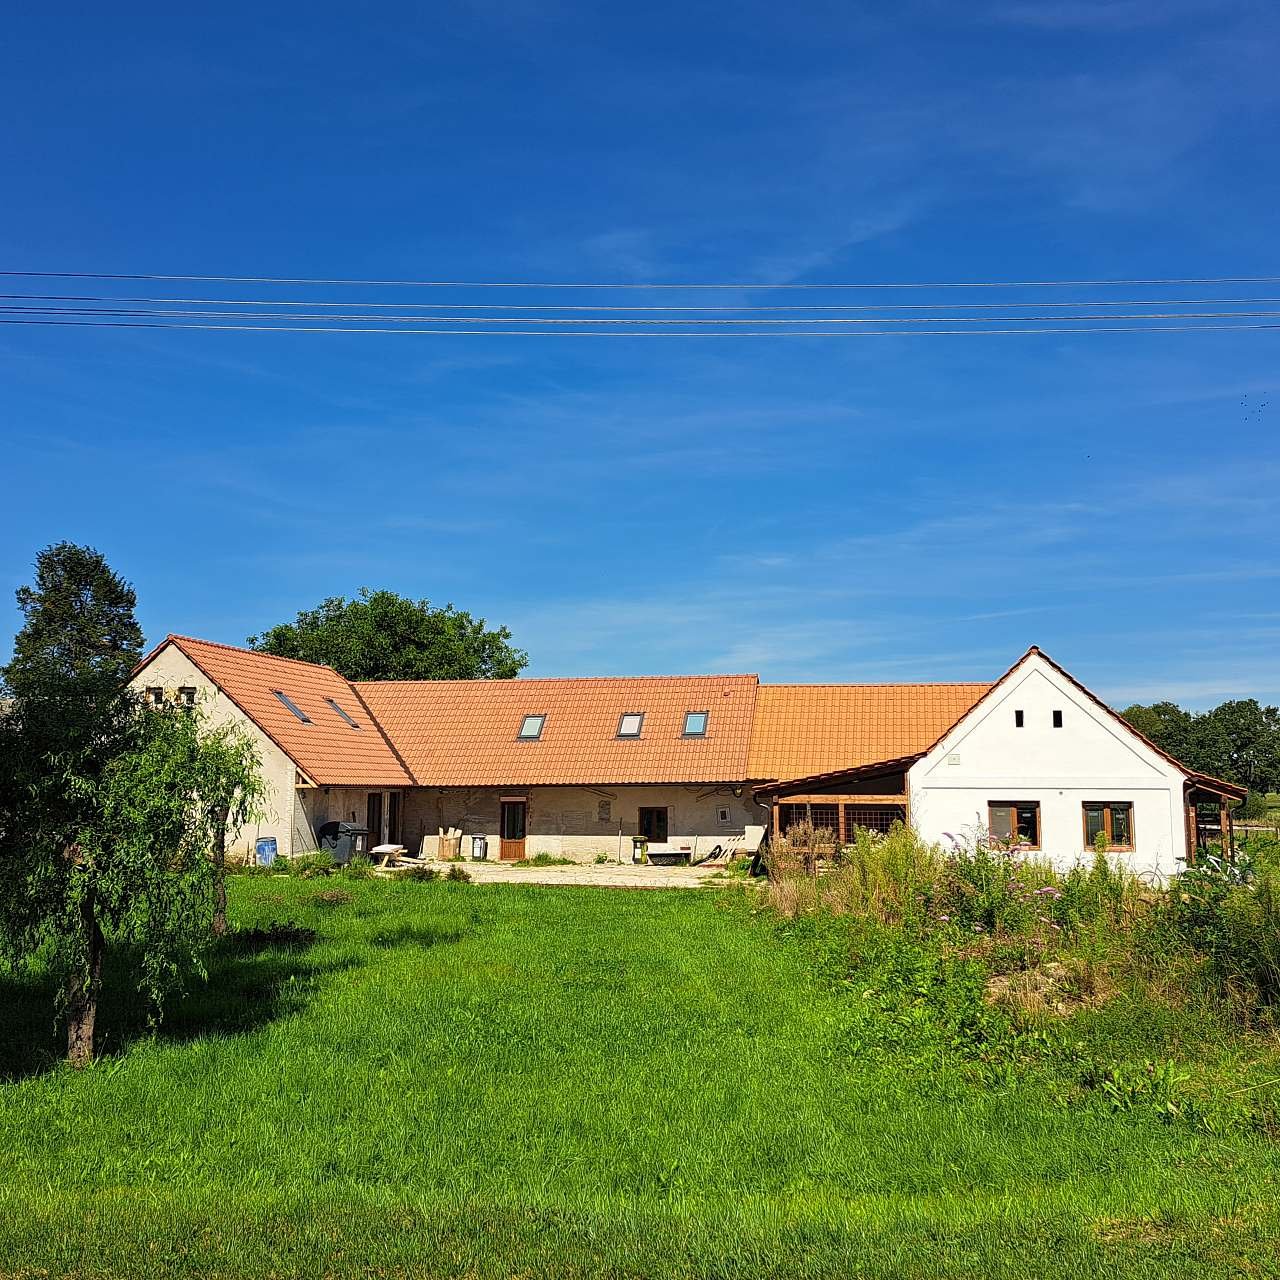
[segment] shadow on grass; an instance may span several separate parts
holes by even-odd
[[[124,1053],[134,1042],[153,1035],[161,1041],[188,1041],[205,1035],[244,1035],[303,1009],[320,979],[356,967],[362,962],[352,957],[321,961],[308,956],[315,937],[312,931],[291,926],[233,932],[214,944],[206,955],[207,981],[192,977],[184,993],[169,997],[160,1026],[151,1027],[147,1002],[132,988],[140,963],[131,948],[112,948],[107,957],[95,1038],[98,1058]],[[56,1067],[65,1055],[65,1028],[57,1015],[58,989],[47,977],[0,978],[0,1083],[37,1075]]]

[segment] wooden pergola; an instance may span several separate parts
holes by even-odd
[[[765,783],[754,788],[755,799],[770,806],[772,836],[776,838],[785,833],[786,818],[793,818],[799,810],[812,825],[832,825],[819,819],[835,817],[834,830],[838,840],[850,841],[857,826],[869,825],[882,830],[891,820],[906,820],[908,806],[907,771],[923,754],[917,754],[789,780]]]
[[[1229,859],[1233,856],[1234,842],[1234,826],[1231,814],[1231,802],[1241,802],[1247,794],[1247,788],[1204,774],[1189,774],[1184,790],[1187,855],[1187,865],[1194,865],[1198,852],[1205,851],[1214,843],[1219,844],[1224,857]],[[1204,814],[1205,809],[1214,810],[1213,814]]]

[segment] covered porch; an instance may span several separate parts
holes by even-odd
[[[1184,790],[1187,855],[1187,866],[1193,866],[1216,845],[1229,861],[1234,855],[1234,825],[1232,810],[1247,794],[1247,788],[1203,774],[1193,774],[1188,777]]]
[[[770,830],[774,838],[785,835],[791,826],[800,822],[831,830],[840,843],[851,843],[859,829],[886,833],[896,821],[906,823],[908,815],[907,771],[921,756],[917,754],[806,777],[768,783],[755,788],[756,801],[770,807]]]

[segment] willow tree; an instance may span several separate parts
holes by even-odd
[[[212,930],[220,878],[215,851],[228,824],[250,814],[262,793],[252,744],[231,729],[207,729],[196,714],[175,708],[152,711],[143,707],[127,685],[143,641],[134,614],[135,594],[94,549],[62,543],[38,554],[34,584],[17,592],[25,621],[2,679],[9,700],[0,719],[0,960],[19,968],[37,960],[57,974],[64,995],[68,1059],[79,1065],[91,1059],[106,947],[113,938],[131,943],[141,958],[130,979],[155,1008],[185,968],[195,963]]]

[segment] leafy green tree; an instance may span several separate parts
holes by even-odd
[[[1193,738],[1199,769],[1263,792],[1280,786],[1280,709],[1261,706],[1256,699],[1226,701],[1212,710],[1196,717]]]
[[[410,600],[389,591],[372,591],[363,587],[355,600],[332,596],[315,609],[300,612],[294,622],[280,624],[248,640],[252,647],[267,653],[328,665],[352,680],[512,678],[527,665],[528,655],[510,644],[511,634],[506,627],[489,629],[484,621],[448,605],[439,609],[426,600]]]
[[[35,584],[17,592],[25,622],[2,680],[12,701],[0,724],[0,918],[0,960],[19,968],[37,955],[63,980],[69,1060],[78,1065],[91,1060],[106,946],[112,938],[133,943],[140,957],[134,980],[155,1005],[208,938],[217,890],[217,832],[252,807],[260,793],[252,747],[229,730],[202,733],[197,715],[177,709],[146,711],[126,684],[141,651],[142,636],[133,614],[135,595],[94,549],[64,543],[44,549],[37,558]]]
[[[1251,789],[1237,811],[1237,817],[1248,820],[1255,821],[1265,820],[1269,813],[1268,799],[1266,793]]]
[[[1121,713],[1132,726],[1167,753],[1193,767],[1198,767],[1191,759],[1194,715],[1171,702],[1163,701],[1148,706],[1134,704]]]
[[[1122,713],[1127,721],[1165,751],[1193,769],[1262,791],[1280,788],[1280,709],[1261,706],[1255,699],[1226,701],[1208,712],[1191,713],[1170,702],[1131,706]]]

